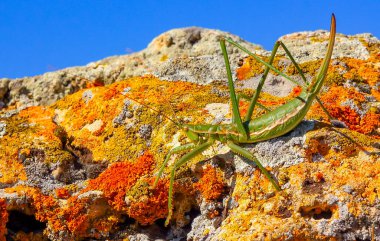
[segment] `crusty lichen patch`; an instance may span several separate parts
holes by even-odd
[[[57,126],[52,120],[53,114],[53,110],[47,107],[31,107],[21,111],[20,113],[4,120],[6,124],[7,132],[0,140],[0,149],[2,150],[0,153],[0,174],[0,183],[5,183],[10,184],[19,181],[24,181],[27,179],[27,175],[22,162],[29,158],[36,158],[40,161],[51,162],[58,162],[66,159],[68,153],[62,150],[62,141],[56,136],[54,132]],[[39,149],[43,149],[44,155],[34,156]]]
[[[23,110],[18,114],[5,119],[6,133],[0,140],[0,144],[4,147],[5,153],[1,152],[2,160],[10,158],[9,162],[1,162],[1,181],[10,185],[19,181],[25,182],[7,189],[7,193],[26,197],[29,207],[25,212],[33,215],[39,221],[47,223],[47,230],[53,236],[63,232],[69,240],[73,237],[89,237],[96,238],[106,236],[115,229],[117,224],[123,222],[122,214],[132,218],[142,225],[148,225],[167,215],[168,182],[166,178],[160,179],[156,188],[152,188],[153,174],[159,167],[169,147],[165,146],[179,130],[167,117],[177,122],[183,119],[202,122],[212,116],[202,109],[211,102],[220,103],[227,103],[229,98],[212,91],[211,87],[179,82],[163,82],[151,76],[146,77],[134,78],[108,86],[96,86],[71,95],[49,107],[33,107]],[[45,165],[43,177],[52,182],[55,186],[40,190],[32,176],[33,167],[24,172],[25,163],[32,164]],[[89,175],[101,171],[100,166],[109,164],[108,168],[95,178],[80,184],[70,184],[70,172],[78,168],[83,169],[74,175]],[[176,214],[177,220],[184,219],[184,215],[190,208],[191,201],[178,209],[184,210]],[[187,192],[185,185],[181,188],[176,188],[175,192]],[[187,141],[182,134],[178,140],[182,143]],[[73,170],[66,167],[72,164]]]
[[[343,237],[335,233],[333,222],[346,222],[352,216],[366,232],[366,236],[370,236],[371,220],[362,219],[360,215],[372,209],[376,204],[380,197],[376,187],[380,184],[380,162],[373,156],[368,156],[362,152],[356,157],[341,159],[339,164],[332,161],[302,163],[291,167],[282,169],[279,174],[281,179],[286,181],[286,189],[271,196],[266,185],[267,181],[259,178],[260,173],[256,172],[254,176],[238,176],[232,199],[238,203],[223,224],[218,238],[225,240],[250,240],[260,239],[275,240],[297,239],[304,240],[329,240],[334,237]],[[318,226],[327,225],[321,232],[313,228]]]
[[[162,181],[154,191],[149,203],[143,208],[143,212],[136,211],[137,206],[142,204],[136,201],[132,201],[127,205],[125,201],[125,194],[142,176],[147,175],[152,171],[154,162],[152,155],[148,154],[144,154],[134,163],[125,161],[113,164],[97,178],[90,180],[86,188],[72,195],[69,194],[67,189],[59,189],[56,194],[47,195],[42,193],[36,188],[21,186],[6,189],[7,193],[16,193],[20,196],[24,196],[29,200],[30,210],[37,220],[47,223],[49,232],[57,234],[63,232],[67,234],[67,239],[91,237],[94,238],[99,238],[114,230],[117,224],[122,222],[121,214],[125,213],[136,219],[142,224],[149,224],[157,219],[165,216],[167,211],[167,189],[166,185],[162,186]],[[2,218],[6,224],[6,211],[1,209]],[[151,208],[152,211],[144,216],[145,208]],[[152,212],[154,210],[162,208],[163,212]],[[160,190],[164,190],[163,194]],[[156,203],[160,204],[155,206]]]
[[[215,200],[219,198],[221,198],[220,197],[224,191],[225,186],[223,178],[221,171],[215,168],[210,165],[207,165],[203,171],[202,169],[202,174],[200,180],[196,183],[194,185],[195,189],[200,191],[200,192],[204,198],[208,201]]]
[[[364,134],[368,134],[380,138],[380,134],[379,130],[380,126],[380,109],[367,100],[368,94],[358,92],[355,88],[345,88],[342,86],[332,86],[329,90],[321,94],[320,98],[331,115],[332,117],[344,122],[351,130],[354,130]],[[319,105],[315,104],[308,113],[307,118],[327,121],[328,118]]]
[[[136,157],[142,150],[156,150],[165,148],[164,143],[159,136],[163,137],[165,141],[170,141],[168,132],[174,132],[173,123],[168,122],[167,116],[177,121],[183,116],[193,116],[193,122],[201,121],[203,117],[191,113],[199,113],[208,102],[219,102],[226,100],[211,93],[211,87],[202,87],[194,84],[181,82],[163,82],[151,76],[145,77],[133,78],[126,81],[119,82],[109,86],[92,88],[90,93],[86,90],[81,91],[56,103],[53,107],[57,113],[63,113],[58,124],[63,127],[74,140],[70,143],[74,148],[90,150],[93,161],[102,161],[113,162],[127,158]],[[162,157],[165,153],[153,151]],[[151,129],[154,133],[147,133]]]
[[[162,81],[152,76],[144,76],[130,79],[106,86],[95,84],[63,99],[48,107],[30,107],[13,116],[0,119],[6,129],[0,140],[0,178],[0,183],[8,187],[7,192],[25,198],[25,203],[6,207],[0,203],[0,220],[6,222],[7,216],[5,208],[22,210],[48,225],[45,232],[54,237],[68,240],[78,238],[104,238],[117,231],[128,216],[141,225],[148,226],[167,216],[169,168],[183,153],[173,155],[156,188],[152,187],[157,172],[170,148],[190,142],[175,122],[210,124],[219,118],[229,124],[231,115],[227,85],[217,83],[203,86],[179,81],[173,82]],[[284,239],[317,240],[328,240],[341,230],[325,223],[344,222],[347,215],[364,226],[378,223],[361,218],[372,211],[380,198],[377,189],[379,185],[379,133],[380,121],[378,85],[379,79],[376,62],[379,56],[371,55],[372,59],[358,61],[346,58],[331,66],[325,87],[319,97],[334,117],[346,123],[349,129],[340,129],[330,126],[327,117],[315,102],[306,117],[315,122],[314,129],[304,136],[305,148],[305,162],[285,168],[278,166],[269,171],[277,178],[284,191],[275,193],[273,186],[258,170],[247,173],[236,173],[233,180],[222,173],[222,168],[206,165],[199,176],[189,167],[205,157],[201,155],[179,168],[175,174],[173,222],[182,227],[190,222],[188,213],[203,200],[209,208],[205,216],[219,226],[224,212],[227,217],[217,232],[217,237],[224,240]],[[302,89],[297,85],[289,95],[281,98],[265,93],[260,94],[259,103],[273,109],[296,97]],[[246,60],[251,65],[239,72],[242,79],[261,74],[263,70]],[[318,70],[320,60],[301,64],[301,68],[307,72],[308,78]],[[44,165],[43,180],[36,183],[35,166],[30,164]],[[293,69],[282,62],[276,60],[275,64],[291,75],[296,74]],[[241,99],[239,106],[242,117],[246,113],[249,102]],[[217,144],[207,152],[213,156],[222,148]],[[254,90],[240,89],[240,92],[252,97]],[[253,118],[262,114],[266,111],[256,107]],[[44,180],[50,180],[53,185],[41,187]],[[216,115],[215,107],[221,108],[223,115]],[[230,200],[231,205],[225,204],[220,200]],[[0,224],[0,234],[6,231]],[[231,199],[227,198],[229,191],[233,193]],[[227,156],[220,155],[216,160]]]
[[[7,230],[6,225],[8,221],[8,213],[6,209],[6,201],[4,199],[0,199],[0,241],[4,241],[6,240],[5,235],[7,234]]]

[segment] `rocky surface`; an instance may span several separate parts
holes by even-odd
[[[268,52],[235,36],[220,31],[196,28],[170,30],[154,39],[145,50],[131,55],[112,57],[87,65],[15,80],[0,79],[0,240],[270,240],[380,240],[380,156],[380,41],[368,34],[349,36],[339,34],[328,76],[320,97],[333,117],[345,123],[348,128],[338,128],[331,126],[321,108],[314,103],[305,121],[286,135],[256,144],[242,145],[256,155],[278,181],[283,190],[277,193],[273,186],[251,163],[233,154],[219,142],[176,171],[174,206],[174,214],[169,226],[164,228],[163,221],[167,214],[169,167],[153,189],[153,182],[165,156],[172,147],[190,142],[175,123],[229,123],[231,119],[228,89],[226,85],[225,69],[218,41],[219,36],[230,36],[264,58],[268,56]],[[281,38],[293,54],[308,79],[316,74],[326,47],[327,35],[325,31],[293,33]],[[252,95],[264,68],[236,49],[228,46],[239,93]],[[273,73],[260,96],[260,103],[273,109],[298,95],[300,88]],[[297,72],[281,51],[274,64],[280,70],[298,80]],[[242,100],[239,104],[242,115],[246,112],[248,103]],[[170,167],[179,157],[178,153],[168,162]],[[260,116],[265,111],[256,109],[253,116]]]
[[[40,105],[49,105],[67,95],[75,92],[82,88],[99,84],[110,84],[130,77],[151,74],[161,79],[174,81],[179,80],[202,84],[207,84],[213,81],[226,79],[223,58],[220,58],[221,52],[219,42],[220,36],[228,36],[253,52],[265,56],[271,54],[259,46],[245,41],[237,36],[225,32],[195,27],[190,28],[176,29],[164,33],[156,38],[142,51],[128,55],[115,56],[91,63],[82,67],[74,67],[48,73],[38,76],[13,79],[0,79],[0,107],[7,105],[27,106]],[[328,33],[324,30],[314,32],[302,32],[286,35],[280,38],[291,50],[297,62],[302,63],[306,61],[315,60],[323,58]],[[336,47],[332,58],[341,57],[347,57],[364,60],[369,58],[369,52],[366,45],[378,45],[378,40],[370,34],[360,34],[353,36],[338,34]],[[233,70],[236,69],[239,62],[245,55],[235,48],[228,48]],[[269,88],[265,90],[277,89],[276,94],[283,94],[290,89],[284,81],[280,80],[285,87],[284,93],[277,93],[280,88]],[[270,75],[271,82],[278,84],[279,80]]]
[[[218,57],[221,53],[219,42],[220,36],[228,36],[250,49],[255,50],[259,53],[265,52],[261,47],[247,42],[236,36],[221,31],[192,27],[194,28],[175,29],[167,32],[157,37],[142,51],[128,55],[110,57],[99,61],[94,62],[82,67],[74,67],[44,74],[39,76],[20,78],[10,81],[10,79],[0,79],[0,99],[3,105],[12,105],[16,104],[20,106],[43,105],[48,105],[60,99],[64,96],[75,92],[84,87],[95,84],[110,84],[131,77],[149,74],[153,74],[162,79],[175,80],[186,80],[198,83],[209,83],[214,80],[218,79],[220,80],[224,79],[225,71],[223,64],[223,59]],[[231,58],[235,60],[242,54],[239,51],[230,49]]]

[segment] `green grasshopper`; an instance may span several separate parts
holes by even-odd
[[[284,44],[280,41],[276,42],[271,53],[268,63],[264,61],[260,58],[229,38],[221,38],[220,43],[224,57],[227,73],[230,98],[232,105],[232,119],[231,124],[222,124],[218,125],[204,124],[197,125],[187,124],[181,125],[191,142],[171,149],[167,155],[157,175],[154,185],[155,187],[164,170],[172,154],[181,152],[191,150],[174,163],[170,175],[168,206],[169,213],[166,220],[165,225],[169,223],[172,213],[172,205],[173,187],[175,172],[178,168],[211,146],[216,141],[226,144],[233,152],[242,156],[254,162],[261,171],[272,183],[276,190],[280,191],[281,188],[259,161],[253,154],[238,145],[244,143],[254,143],[274,138],[285,134],[291,131],[303,120],[315,98],[332,121],[331,116],[323,106],[317,95],[323,85],[327,72],[332,53],[335,40],[336,26],[335,16],[333,14],[331,18],[330,34],[327,52],[317,76],[313,78],[309,85],[300,68]],[[279,107],[266,113],[256,119],[251,119],[254,109],[256,105],[267,110],[270,110],[256,102],[258,98],[269,71],[271,70],[291,81],[299,85],[296,81],[292,79],[272,66],[273,60],[280,45],[282,47],[300,74],[305,83],[299,96]],[[233,80],[227,52],[225,42],[229,43],[240,49],[265,66],[265,71],[258,85],[257,89],[250,102],[249,107],[243,122],[239,111],[238,104],[239,98],[248,98],[245,96],[237,96],[235,92]]]

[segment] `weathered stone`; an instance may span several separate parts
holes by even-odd
[[[115,56],[91,63],[82,67],[74,67],[44,74],[39,76],[20,78],[11,80],[7,79],[0,79],[0,100],[7,105],[27,106],[36,105],[48,105],[61,98],[93,83],[103,83],[108,84],[134,76],[152,74],[160,78],[173,81],[180,80],[196,83],[207,84],[217,80],[226,80],[224,64],[218,40],[222,36],[230,37],[253,52],[263,56],[268,56],[270,52],[263,50],[260,46],[249,43],[234,35],[222,31],[193,27],[192,28],[174,29],[160,35],[151,42],[146,49],[129,55]],[[327,40],[328,32],[324,31],[303,32],[286,35],[280,39],[285,42],[297,61],[302,63],[323,58]],[[333,58],[341,58],[345,57],[365,60],[369,57],[374,46],[380,44],[379,40],[369,34],[362,34],[351,36],[338,34]],[[271,77],[274,81],[283,83],[282,92],[268,81],[263,90],[276,94],[285,95],[294,85],[285,81],[280,77]],[[247,56],[234,47],[228,46],[228,51],[231,62],[231,66],[233,70],[237,69],[239,60]],[[254,88],[258,81],[251,81],[250,87]],[[4,93],[8,93],[5,99]],[[287,61],[286,66],[291,62]]]
[[[230,101],[218,39],[224,32],[197,28],[172,30],[159,36],[143,51],[125,56],[112,57],[81,67],[71,68],[34,77],[12,80],[0,79],[0,96],[8,106],[0,110],[0,235],[26,235],[34,239],[67,240],[101,239],[116,240],[166,240],[170,239],[217,240],[331,240],[380,240],[380,198],[377,190],[380,184],[380,102],[379,41],[370,35],[338,36],[335,56],[327,76],[325,85],[319,96],[332,115],[348,128],[334,128],[317,103],[313,104],[304,121],[288,134],[257,143],[240,145],[253,153],[281,185],[283,191],[277,192],[267,178],[250,162],[234,154],[223,143],[217,143],[176,170],[173,203],[175,208],[170,226],[165,229],[161,220],[167,216],[168,182],[172,165],[180,159],[181,153],[172,156],[155,188],[151,187],[169,149],[191,142],[178,126],[179,122],[202,124],[228,124],[231,120]],[[316,74],[325,50],[326,32],[318,31],[286,35],[283,39],[303,69],[308,80]],[[229,48],[238,92],[251,95],[264,70],[234,48]],[[300,89],[272,73],[259,99],[261,104],[273,109],[296,97]],[[17,214],[26,215],[44,227],[26,234],[12,228],[17,223]],[[275,65],[297,81],[301,81],[287,59],[281,55]],[[261,55],[268,56],[267,52],[234,36],[228,35]],[[242,99],[239,105],[243,116],[247,109],[248,102]],[[265,112],[257,107],[253,115],[254,119]],[[127,76],[139,76],[123,80]]]

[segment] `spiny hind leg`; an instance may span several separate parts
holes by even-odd
[[[243,125],[236,96],[233,79],[228,56],[226,47],[225,43],[226,39],[222,38],[221,40],[220,38],[220,44],[222,52],[224,57],[227,75],[228,81],[229,90],[230,94],[230,98],[232,106],[232,111],[233,113],[232,118],[232,123],[235,124],[240,135],[241,135],[246,139],[248,139],[248,132]]]
[[[280,71],[270,64],[266,62],[259,57],[255,54],[251,52],[241,45],[234,41],[230,38],[225,38],[225,42],[226,41],[238,48],[252,57],[257,61],[267,67],[271,70],[288,80],[298,85],[300,84],[294,80],[290,77],[284,73]],[[277,50],[276,51],[275,48],[278,48],[279,43],[276,43],[274,47],[274,49],[275,51],[271,51],[275,54]],[[272,54],[273,56],[273,53]]]
[[[168,153],[162,165],[161,166],[156,178],[154,184],[153,188],[155,188],[163,172],[163,171],[167,164],[170,159],[171,155],[174,154],[184,151],[189,150],[195,147],[195,144],[193,143],[189,143],[184,145],[172,148]]]
[[[251,52],[241,45],[234,41],[230,38],[226,38],[225,41],[226,41],[238,48],[252,57],[257,61],[262,64],[266,67],[263,75],[259,83],[256,91],[254,95],[251,100],[250,105],[244,120],[245,123],[249,122],[252,116],[255,105],[257,104],[257,100],[269,72],[269,70],[271,70],[288,80],[298,85],[300,84],[282,72],[275,68],[272,64],[273,62],[279,46],[280,46],[280,42],[276,42],[271,53],[271,55],[268,63],[263,60],[255,54]]]
[[[270,68],[271,67],[267,66],[266,67],[258,85],[254,94],[250,102],[250,104],[248,110],[244,119],[245,122],[249,122],[251,120],[255,105],[259,105],[257,102],[257,101],[262,90],[262,88],[268,75]],[[275,56],[279,46],[280,45],[276,42],[272,50],[271,55],[267,64],[268,64],[271,66],[272,66]]]
[[[288,56],[300,75],[302,79],[307,86],[309,86],[309,84],[301,69],[286,46],[282,41],[277,41],[284,50],[287,56]],[[334,119],[323,104],[321,100],[317,97],[316,98],[316,99],[318,103],[321,107],[322,109],[328,117],[330,123],[336,127],[343,128],[347,128],[347,127],[344,122]]]
[[[247,158],[255,163],[256,165],[261,171],[268,179],[273,185],[276,189],[278,191],[282,190],[281,189],[279,185],[277,183],[272,177],[270,173],[265,169],[259,161],[253,154],[241,147],[235,144],[231,141],[228,141],[227,144],[230,149],[234,152],[242,156]]]
[[[169,212],[165,222],[165,226],[167,226],[168,225],[171,218],[173,212],[172,207],[173,188],[174,182],[175,172],[177,168],[178,168],[193,158],[197,155],[201,153],[209,147],[214,143],[214,139],[209,139],[208,141],[197,146],[191,151],[183,156],[179,160],[175,162],[172,168],[170,176],[168,204],[168,208]]]
[[[251,101],[252,99],[252,98],[244,94],[240,93],[238,94],[237,95],[237,100],[239,104],[240,99],[244,99],[248,101]],[[272,111],[271,109],[263,105],[258,102],[255,104],[262,109],[268,112]]]
[[[300,83],[298,83],[287,75],[278,70],[273,66],[271,64],[267,63],[260,58],[256,55],[252,53],[248,50],[239,44],[234,41],[230,38],[226,38],[225,40],[243,51],[256,60],[264,65],[268,69],[270,69],[281,76],[290,81],[298,85],[300,85]],[[272,55],[276,52],[278,47],[281,46],[284,50],[286,54],[290,59],[296,68],[299,73],[300,73],[301,77],[306,85],[301,84],[302,88],[307,88],[308,83],[298,64],[296,62],[290,52],[282,41],[276,41],[276,43],[272,51]],[[316,98],[318,103],[326,114],[333,125],[337,127],[346,127],[346,125],[342,122],[334,119],[331,115],[323,105],[323,104],[318,97]],[[250,118],[252,113],[247,112],[247,117],[246,115],[245,121],[247,121],[249,117]],[[252,99],[252,103],[255,101],[253,100]],[[255,105],[251,104],[253,106]],[[254,107],[249,107],[252,108]]]

